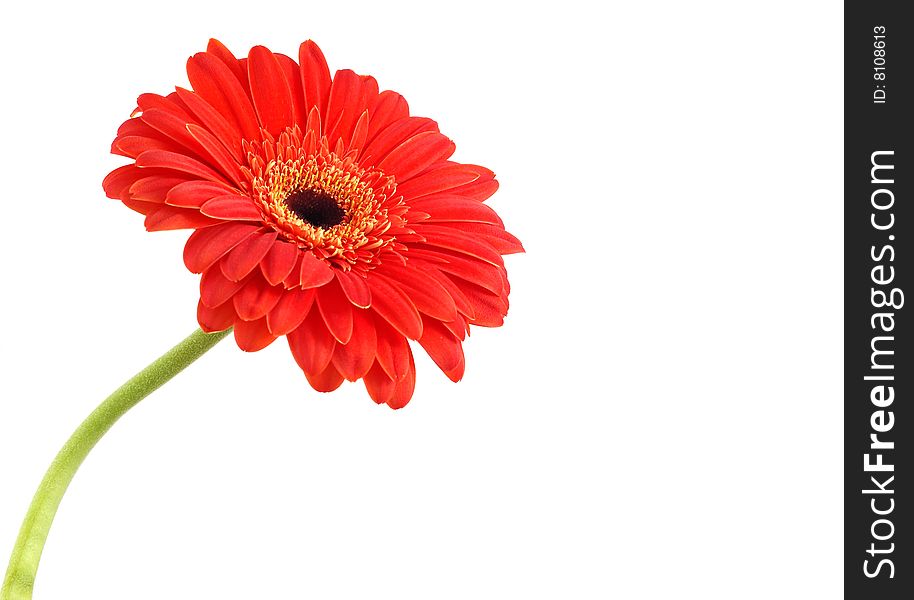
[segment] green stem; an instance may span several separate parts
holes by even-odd
[[[31,600],[36,573],[43,548],[62,497],[80,465],[94,446],[119,418],[143,399],[168,381],[201,356],[227,335],[231,330],[206,335],[199,329],[125,383],[100,404],[76,430],[54,459],[39,487],[27,512],[14,548],[0,594],[0,600]]]

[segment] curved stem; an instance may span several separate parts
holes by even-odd
[[[175,376],[225,337],[232,329],[207,335],[199,329],[130,379],[101,403],[76,430],[54,459],[39,487],[28,510],[13,550],[8,569],[0,593],[0,600],[29,600],[32,596],[34,581],[42,551],[52,523],[63,495],[80,465],[94,446],[119,418],[143,399]]]

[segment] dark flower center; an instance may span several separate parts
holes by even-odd
[[[297,216],[304,221],[314,226],[326,229],[342,223],[346,213],[332,196],[320,190],[303,189],[292,193],[284,201],[288,208]]]

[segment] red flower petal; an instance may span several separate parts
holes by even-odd
[[[398,381],[406,377],[409,367],[409,345],[405,337],[394,329],[383,319],[375,315],[376,341],[376,357],[379,364],[391,379]]]
[[[475,311],[472,305],[455,282],[433,265],[427,264],[419,265],[425,275],[432,279],[444,289],[452,299],[458,312],[472,319],[475,315]]]
[[[368,282],[372,292],[372,310],[406,337],[410,339],[418,339],[422,332],[422,320],[415,305],[406,293],[384,279],[378,277],[374,274],[369,276]]]
[[[365,375],[371,367],[375,359],[377,345],[374,321],[371,315],[365,309],[357,309],[352,311],[353,325],[351,338],[345,345],[337,345],[333,354],[332,361],[340,373],[349,381],[356,381]]]
[[[200,212],[206,215],[217,219],[228,220],[254,221],[259,222],[263,219],[261,212],[250,197],[231,194],[213,198],[205,202],[200,208]]]
[[[350,272],[345,272],[337,270],[335,273],[338,281],[344,293],[351,303],[360,308],[368,308],[371,304],[371,292],[366,280],[363,276]]]
[[[182,183],[175,186],[167,192],[165,201],[168,205],[191,208],[199,208],[208,200],[217,197],[232,194],[232,189],[223,184],[214,182],[193,180]]]
[[[149,213],[144,223],[148,232],[183,229],[194,229],[207,227],[220,222],[201,214],[197,210],[160,205],[158,209]]]
[[[404,407],[412,397],[415,385],[415,367],[412,353],[408,352],[409,367],[406,376],[396,382],[390,379],[377,362],[373,366],[363,380],[370,397],[378,404],[386,403],[390,408],[397,409]]]
[[[103,188],[106,194],[109,198],[122,200],[129,197],[127,193],[131,185],[139,179],[143,177],[141,170],[134,165],[130,164],[115,169],[105,177],[102,183]]]
[[[277,336],[286,335],[298,328],[306,317],[312,305],[315,294],[315,290],[296,290],[287,290],[267,316],[267,324],[272,333]]]
[[[234,123],[245,139],[259,139],[259,127],[251,101],[239,80],[222,60],[208,53],[199,53],[187,60],[187,74],[194,91],[198,94],[229,121]]]
[[[141,115],[154,110],[163,111],[185,122],[191,122],[189,115],[175,94],[169,94],[165,96],[153,93],[143,93],[137,99],[138,108]]]
[[[239,281],[249,274],[261,261],[271,249],[277,238],[278,233],[274,231],[258,231],[240,243],[227,254],[220,263],[221,271],[229,280]],[[276,285],[273,281],[269,283]]]
[[[284,288],[277,286],[271,286],[258,276],[249,278],[242,289],[232,297],[233,304],[238,317],[245,321],[253,321],[264,318],[276,305],[284,293]],[[265,321],[264,326],[268,326]]]
[[[347,131],[340,131],[343,125],[342,120],[347,108],[353,109],[358,101],[361,90],[359,76],[351,70],[345,69],[336,72],[331,83],[326,110],[323,114],[323,121],[326,125],[325,134],[332,145],[341,135],[347,137]],[[355,116],[349,118],[350,123],[354,122]]]
[[[498,252],[503,255],[525,252],[524,248],[520,241],[502,227],[483,223],[462,223],[459,227],[462,232],[483,239],[493,247]]]
[[[316,374],[324,370],[330,361],[336,344],[335,340],[325,326],[322,318],[318,311],[312,309],[300,326],[286,336],[294,358],[301,369],[306,373]]]
[[[250,50],[248,58],[248,74],[253,102],[262,127],[275,136],[294,124],[293,115],[293,106],[290,90],[284,73],[273,53],[263,46],[256,46]]]
[[[463,165],[466,167],[478,170],[482,176],[474,182],[454,188],[453,192],[462,196],[474,199],[481,202],[486,200],[496,192],[499,186],[498,181],[494,179],[494,174],[487,169],[474,165]]]
[[[459,381],[463,374],[463,352],[461,342],[449,330],[436,320],[423,318],[423,335],[418,341],[441,370],[453,381]]]
[[[387,90],[380,93],[372,105],[369,110],[370,114],[368,137],[368,141],[372,141],[380,131],[395,121],[405,118],[409,116],[408,104],[403,96],[390,90]]]
[[[363,380],[364,384],[369,395],[377,404],[386,404],[393,399],[396,388],[396,383],[385,372],[376,361]]]
[[[410,350],[408,354],[409,364],[409,368],[405,377],[396,383],[395,390],[392,398],[387,401],[387,405],[393,409],[403,408],[410,400],[414,392],[416,375],[413,356]]]
[[[440,322],[445,327],[459,340],[464,341],[469,332],[469,324],[466,317],[460,316],[457,320],[448,322]]]
[[[122,123],[118,129],[116,139],[121,137],[130,136],[135,136],[158,139],[164,141],[171,142],[171,140],[144,122],[140,116],[133,116]]]
[[[347,151],[357,151],[364,147],[366,142],[369,129],[369,113],[366,109],[359,118],[352,132],[351,138],[347,146]]]
[[[181,152],[184,148],[170,141],[147,137],[139,136],[128,136],[117,137],[111,146],[111,153],[118,154],[131,158],[135,158],[147,150],[164,150],[174,152]]]
[[[291,58],[282,54],[273,53],[278,62],[284,74],[290,93],[292,104],[292,110],[293,122],[304,130],[309,108],[305,102],[304,92],[302,86],[300,68],[298,64]]]
[[[494,250],[490,244],[476,236],[463,232],[456,228],[442,225],[433,225],[422,223],[416,225],[416,231],[426,239],[425,245],[420,243],[420,247],[429,246],[446,249],[477,258],[496,266],[503,266],[504,262],[500,254]]]
[[[409,200],[450,190],[475,181],[480,178],[480,174],[471,168],[457,163],[445,163],[398,185],[397,191]]]
[[[234,336],[239,348],[245,351],[250,352],[258,351],[266,347],[276,339],[269,331],[267,327],[265,317],[255,321],[247,321],[239,320],[235,322],[234,329]]]
[[[199,161],[182,154],[159,150],[149,150],[137,157],[136,162],[137,167],[157,167],[175,170],[215,182],[225,182],[225,177]]]
[[[334,271],[327,262],[316,258],[311,252],[304,252],[301,257],[300,278],[302,289],[321,287],[331,281],[334,277]]]
[[[172,177],[154,176],[140,179],[133,183],[129,188],[129,193],[132,198],[145,201],[160,203],[164,203],[168,192],[173,187],[187,181],[185,179]]]
[[[425,222],[429,223],[450,222],[472,222],[494,224],[503,227],[503,223],[499,216],[489,206],[471,199],[466,199],[459,196],[447,196],[440,194],[412,201],[410,205],[411,210],[415,209],[429,214],[429,218]]]
[[[144,215],[148,215],[157,210],[161,207],[160,203],[140,201],[128,199],[122,200],[123,204],[132,210]]]
[[[225,330],[232,326],[235,318],[234,308],[231,303],[227,303],[215,308],[210,308],[201,301],[198,303],[197,318],[201,329],[207,333],[212,333]]]
[[[177,87],[177,93],[198,119],[216,138],[225,149],[230,152],[232,157],[236,163],[240,164],[244,159],[241,147],[241,135],[236,126],[197,94],[183,88]]]
[[[299,249],[292,244],[280,239],[275,242],[267,254],[260,263],[261,270],[266,280],[273,285],[277,285],[283,282],[292,271],[295,266],[300,253]]]
[[[186,128],[187,124],[194,121],[188,116],[183,115],[180,111],[170,110],[162,108],[151,108],[144,111],[140,119],[145,123],[168,139],[179,145],[183,150],[175,150],[175,152],[197,156],[201,149],[199,145],[189,133]]]
[[[305,128],[304,128],[303,132],[306,136],[311,135],[311,141],[313,142],[321,137],[322,125],[320,112],[316,106],[315,107],[311,107],[307,116]]]
[[[397,181],[406,181],[428,169],[431,165],[452,155],[455,149],[454,143],[442,134],[435,132],[424,132],[413,136],[392,150],[378,165],[379,169],[396,177]]]
[[[200,283],[201,300],[205,306],[212,307],[217,307],[224,304],[245,285],[246,281],[234,281],[226,277],[219,268],[214,267],[207,270],[203,273]],[[232,314],[235,314],[233,307]]]
[[[374,277],[379,278],[385,277],[386,281],[404,291],[411,301],[420,312],[440,320],[450,321],[457,318],[457,310],[452,298],[440,284],[429,278],[423,273],[407,267],[391,266],[385,269],[385,275],[378,274]]]
[[[315,374],[305,373],[306,377],[310,384],[316,391],[323,392],[330,392],[336,390],[341,384],[343,380],[343,376],[337,371],[333,364],[329,364],[323,372]]]
[[[333,145],[340,137],[347,142],[351,140],[354,126],[361,115],[374,100],[378,93],[377,82],[370,76],[360,76],[350,70],[341,70],[336,73],[332,80],[328,102],[323,121],[327,127],[325,133],[329,142]]]
[[[463,377],[465,373],[465,357],[461,350],[460,360],[458,364],[454,368],[449,370],[444,373],[451,381],[456,382],[460,381]]]
[[[327,328],[337,341],[343,344],[348,343],[351,338],[353,330],[353,307],[343,293],[338,283],[333,282],[318,288],[316,298],[318,308]]]
[[[288,276],[283,281],[283,285],[288,289],[301,287],[301,270],[302,258],[305,252],[297,251],[295,255],[295,263]]]
[[[207,46],[207,53],[217,58],[226,65],[244,87],[247,81],[246,71],[241,65],[239,60],[222,43],[215,39],[210,39]]]
[[[330,72],[323,54],[316,44],[310,40],[301,44],[299,51],[299,62],[301,70],[301,79],[307,106],[317,107],[319,113],[323,114],[326,105],[331,83]]]
[[[475,325],[490,327],[498,327],[502,325],[508,308],[506,301],[501,297],[490,293],[483,289],[471,284],[467,284],[461,288],[465,295],[473,305],[476,315],[472,322]]]
[[[205,151],[204,157],[209,158],[209,164],[218,168],[221,174],[225,176],[228,181],[238,184],[243,178],[236,159],[232,155],[215,136],[205,129],[194,124],[188,124],[186,128]]]
[[[374,166],[384,159],[396,148],[407,139],[424,132],[438,132],[437,123],[430,119],[422,117],[409,117],[394,122],[380,132],[372,139],[361,153],[360,164],[368,166]]]
[[[245,223],[226,223],[195,231],[189,238],[184,249],[184,263],[190,271],[196,273],[201,273],[210,267],[213,263],[238,244],[259,229],[259,226]]]
[[[500,267],[454,252],[445,249],[433,248],[426,249],[415,247],[410,249],[409,256],[424,261],[434,261],[434,267],[441,271],[478,285],[496,294],[502,294],[504,286]]]

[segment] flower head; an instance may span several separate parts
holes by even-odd
[[[472,325],[500,326],[507,311],[509,286],[502,256],[524,250],[485,202],[499,187],[491,170],[449,160],[456,148],[431,119],[411,116],[403,96],[391,91],[380,91],[374,78],[343,69],[332,77],[320,49],[311,40],[301,44],[297,61],[257,45],[241,60],[213,39],[206,50],[188,59],[187,72],[192,91],[180,87],[166,96],[142,94],[135,112],[119,129],[111,151],[133,160],[109,174],[102,184],[108,196],[145,215],[147,230],[193,229],[184,250],[184,263],[192,272],[202,274],[197,314],[201,328],[210,333],[232,327],[239,348],[255,352],[285,335],[295,359],[316,391],[332,391],[344,381],[362,379],[372,399],[397,409],[412,396],[416,372],[408,339],[417,341],[450,379],[457,382],[465,372],[462,344]]]

